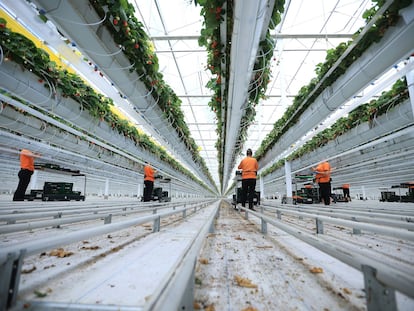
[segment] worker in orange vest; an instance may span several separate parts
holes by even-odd
[[[151,163],[147,162],[146,163],[144,167],[144,202],[148,202],[151,201],[152,194],[154,186],[155,174],[156,172],[150,164]]]
[[[330,205],[331,199],[331,172],[332,170],[330,165],[328,161],[323,161],[316,166],[318,167],[314,167],[312,168],[316,173],[316,174],[315,178],[317,183],[319,184],[320,196],[325,205]]]
[[[249,209],[254,210],[253,205],[253,201],[255,193],[256,179],[258,168],[258,163],[256,159],[252,155],[252,150],[248,149],[246,153],[246,157],[242,160],[238,166],[238,169],[242,170],[242,193],[241,197],[242,205],[244,208],[247,200],[249,204]]]
[[[19,180],[18,186],[15,192],[13,197],[13,201],[24,201],[25,192],[30,182],[32,174],[33,174],[35,169],[34,166],[34,159],[42,156],[40,153],[33,152],[27,149],[21,149],[20,154],[20,170],[18,174]]]

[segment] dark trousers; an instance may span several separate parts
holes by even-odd
[[[350,200],[350,189],[348,188],[343,188],[343,190],[344,198],[346,198],[349,202]]]
[[[244,208],[247,200],[248,200],[249,206],[249,208],[253,208],[253,201],[255,193],[256,179],[243,179],[242,182],[242,193],[241,197],[242,205]]]
[[[152,195],[154,184],[154,183],[155,182],[146,180],[145,182],[144,180],[144,202],[152,201],[151,200]]]
[[[34,172],[27,169],[21,169],[18,174],[19,180],[18,186],[15,192],[13,197],[13,201],[24,201],[24,196],[31,179],[32,173]]]
[[[331,183],[329,182],[325,183],[319,183],[320,196],[323,200],[325,205],[330,205],[331,193]]]

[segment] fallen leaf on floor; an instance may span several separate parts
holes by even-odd
[[[196,310],[201,310],[202,308],[202,306],[197,302],[193,302],[193,309]]]
[[[93,246],[87,247],[83,246],[82,248],[81,246],[81,249],[86,250],[96,250],[101,248],[98,246]]]
[[[251,306],[248,307],[241,310],[244,311],[257,311],[259,310]]]
[[[30,265],[32,266],[24,267],[22,268],[21,273],[23,274],[27,274],[31,273],[36,270],[36,266],[34,265]]]
[[[241,235],[238,236],[234,239],[239,240],[240,240],[244,241],[245,239],[241,237],[239,236]]]
[[[257,285],[252,283],[250,279],[244,278],[241,277],[236,275],[234,278],[238,286],[249,288],[255,288],[259,287]]]
[[[315,274],[319,273],[323,273],[323,269],[319,267],[314,267],[309,270],[310,272]]]
[[[48,288],[45,292],[43,292],[36,290],[34,292],[35,295],[40,298],[46,297],[48,294],[52,292],[52,289]]]
[[[49,253],[49,256],[55,256],[61,258],[68,257],[74,254],[73,253],[73,252],[66,251],[62,248],[57,248],[59,249],[53,250]]]
[[[209,262],[210,261],[206,258],[200,258],[199,261],[201,264],[208,264]]]
[[[337,294],[340,298],[345,299],[345,296],[340,292],[337,293]]]
[[[37,297],[42,298],[47,296],[47,293],[43,292],[42,292],[35,290],[34,293]]]
[[[256,246],[256,248],[263,249],[272,248],[274,247],[270,245],[266,246],[267,245],[263,246]]]
[[[195,301],[193,303],[193,310],[215,311],[216,309],[214,308],[214,304],[208,305],[204,307],[204,304],[201,302],[202,303]]]
[[[343,288],[343,292],[349,295],[352,294],[352,291],[347,288]]]
[[[207,306],[206,306],[204,310],[205,311],[215,311],[215,309],[214,304],[212,304]]]
[[[195,284],[198,285],[202,285],[202,281],[199,277],[195,277]]]
[[[112,248],[111,251],[112,253],[120,251],[123,247],[119,246],[118,247]]]

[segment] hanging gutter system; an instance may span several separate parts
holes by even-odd
[[[162,118],[163,113],[157,103],[158,99],[153,97],[151,93],[140,80],[136,72],[128,72],[131,65],[130,61],[124,56],[121,49],[115,44],[111,34],[98,22],[100,18],[90,6],[88,1],[60,1],[34,0],[33,2],[40,8],[46,11],[46,16],[69,38],[76,44],[80,51],[96,64],[101,72],[111,80],[123,96],[124,96],[131,102],[134,107],[135,112],[131,110],[127,112],[131,115],[139,114],[146,127],[157,133],[156,137],[166,145],[174,146],[174,150],[181,150],[180,154],[174,154],[187,166],[191,169],[193,173],[212,189],[215,189],[207,177],[200,171],[200,167],[196,165],[190,152],[176,131],[163,116]]]
[[[254,1],[245,1],[237,0],[234,6],[234,21],[233,32],[231,42],[230,69],[228,93],[228,104],[226,114],[224,153],[223,184],[222,193],[226,190],[232,169],[234,168],[236,158],[239,154],[235,154],[236,146],[240,143],[237,139],[242,126],[241,121],[248,98],[248,90],[256,57],[261,34],[265,25],[268,7],[268,1],[264,0]]]

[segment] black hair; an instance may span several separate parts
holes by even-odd
[[[247,156],[251,156],[252,155],[252,151],[250,148],[246,150],[248,151],[246,152]]]

